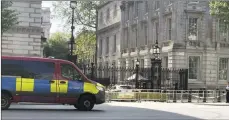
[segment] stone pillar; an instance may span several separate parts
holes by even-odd
[[[217,64],[217,54],[213,51],[211,52],[207,52],[203,54],[203,59],[202,72],[203,70],[202,75],[203,73],[202,78],[202,80],[205,84],[208,90],[209,89],[214,89],[218,87],[217,74],[218,67]]]
[[[29,56],[37,56],[41,57],[42,56],[41,49],[41,30],[42,32],[41,23],[41,1],[37,2],[31,2],[33,1],[29,2],[13,2],[11,9],[13,9],[19,12],[18,18],[19,22],[19,24],[11,29],[4,33],[3,32],[2,43],[2,55],[6,55]]]

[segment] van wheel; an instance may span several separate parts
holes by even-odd
[[[78,110],[83,111],[91,111],[93,109],[95,102],[93,99],[93,97],[88,95],[84,95],[86,96],[82,96],[79,100],[79,101],[78,105],[74,105],[74,108],[75,106]]]
[[[2,93],[1,98],[1,109],[4,110],[8,109],[10,107],[11,103],[11,102],[10,98],[8,94]]]

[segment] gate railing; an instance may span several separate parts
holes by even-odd
[[[106,98],[107,102],[114,101],[134,101],[138,102],[145,101],[152,101],[165,102],[169,103],[171,102],[190,103],[203,103],[208,102],[212,103],[221,102],[225,102],[226,100],[226,91],[214,90],[207,90],[203,91],[197,90],[160,90],[150,89],[146,90],[138,89],[133,89],[132,92],[115,92],[107,91],[106,94]]]

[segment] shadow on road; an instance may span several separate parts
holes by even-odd
[[[23,120],[30,118],[34,120],[56,119],[60,120],[69,119],[75,120],[75,118],[80,119],[95,120],[99,119],[100,120],[154,120],[164,120],[168,119],[173,120],[201,120],[198,118],[174,113],[163,111],[149,109],[133,107],[115,106],[111,106],[107,104],[105,104],[101,105],[95,106],[94,110],[89,112],[79,111],[70,106],[56,105],[41,105],[43,106],[35,105],[25,105],[27,106],[21,105],[12,105],[10,109],[9,110],[5,110],[2,112],[2,116],[3,120],[5,119],[10,120],[15,120],[16,118],[25,119]],[[34,116],[39,116],[39,119],[38,117]]]

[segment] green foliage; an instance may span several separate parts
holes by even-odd
[[[210,5],[210,14],[217,17],[218,18],[222,20],[223,20],[224,23],[229,24],[229,1],[225,1],[215,0],[216,1],[211,1],[209,7]]]
[[[12,2],[8,1],[1,1],[1,33],[3,33],[10,29],[11,27],[17,24],[18,24],[18,16],[17,18],[18,13],[14,10],[9,9],[9,8],[12,4]]]
[[[94,31],[86,30],[84,30],[77,36],[76,41],[76,53],[78,56],[78,62],[84,61],[89,59],[93,57],[92,56],[95,54],[96,40],[96,36]]]
[[[51,36],[44,45],[44,54],[46,57],[51,56],[52,56],[58,59],[67,59],[67,56],[69,52],[68,47],[68,43],[70,36],[69,34],[60,32],[57,32],[51,35]]]
[[[74,11],[75,19],[74,19],[76,24],[78,25],[82,25],[83,26],[91,29],[95,29],[96,27],[96,8],[97,8],[99,4],[104,3],[104,1],[77,1],[77,6]],[[71,24],[72,10],[70,7],[70,2],[68,1],[55,1],[57,2],[53,2],[54,9],[55,13],[54,17],[58,18],[59,19],[66,19],[67,23],[64,24]]]

